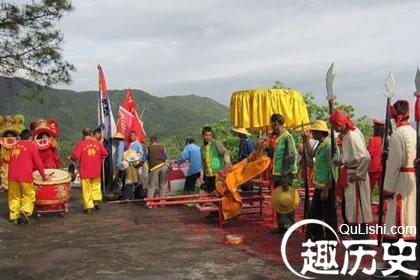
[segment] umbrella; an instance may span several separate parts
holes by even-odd
[[[272,114],[277,113],[281,114],[285,119],[285,126],[289,128],[295,128],[309,123],[309,119],[307,109],[302,95],[299,91],[292,89],[269,89],[261,89],[245,90],[234,92],[231,97],[230,109],[232,126],[237,127],[246,128],[252,130],[267,130],[270,125],[270,118]]]

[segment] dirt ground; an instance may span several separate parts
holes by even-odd
[[[247,252],[242,246],[229,246],[224,243],[225,232],[204,219],[204,215],[194,208],[184,207],[161,208],[148,210],[137,204],[103,204],[101,209],[90,215],[82,213],[79,200],[80,190],[74,189],[70,205],[70,213],[61,219],[58,215],[44,216],[38,221],[34,219],[30,225],[13,226],[8,220],[6,193],[0,193],[0,279],[170,279],[292,279],[286,269],[270,259],[265,259]]]
[[[73,189],[73,196],[70,202],[70,212],[63,219],[57,215],[42,216],[40,220],[33,219],[29,225],[14,226],[8,221],[7,193],[0,193],[0,280],[17,279],[190,279],[297,279],[279,260],[279,253],[268,255],[261,249],[252,248],[247,242],[239,246],[226,245],[224,241],[226,233],[241,225],[226,226],[223,230],[219,229],[195,208],[183,206],[167,208],[146,209],[140,204],[102,204],[101,210],[94,211],[92,215],[87,215],[82,212],[80,202],[80,189]],[[264,235],[269,236],[268,229],[264,229]],[[276,241],[272,246],[279,246],[280,240]]]

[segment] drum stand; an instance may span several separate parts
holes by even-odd
[[[38,219],[40,219],[43,214],[50,214],[59,213],[60,218],[64,218],[66,212],[67,214],[68,210],[68,205],[67,203],[63,203],[60,208],[56,209],[51,209],[45,210],[47,209],[41,209],[46,207],[44,206],[36,206],[35,211],[35,217]]]

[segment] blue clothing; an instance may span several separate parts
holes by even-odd
[[[122,162],[123,154],[125,150],[125,142],[123,141],[118,141],[117,146],[117,150],[116,148],[117,154],[117,158],[116,160],[117,166],[121,164]]]
[[[137,141],[133,141],[135,142],[131,142],[129,146],[129,149],[133,150],[138,153],[142,155],[144,154],[143,148],[141,144]]]
[[[246,158],[253,152],[255,151],[255,149],[254,145],[250,139],[246,138],[242,139],[241,139],[239,147],[239,161],[241,161]]]
[[[189,166],[187,174],[187,176],[189,176],[197,173],[201,171],[202,165],[201,152],[201,148],[193,143],[185,146],[184,150],[182,152],[177,161],[178,165],[186,161],[190,162],[189,163]]]

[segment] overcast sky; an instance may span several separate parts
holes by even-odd
[[[144,90],[159,96],[193,94],[212,97],[228,106],[232,91],[249,88],[270,87],[275,80],[281,80],[286,86],[298,89],[303,92],[312,91],[319,102],[325,102],[325,73],[331,63],[335,62],[336,76],[335,87],[338,101],[354,105],[358,115],[367,114],[372,117],[383,117],[384,99],[384,82],[389,71],[393,72],[397,82],[397,97],[413,99],[415,70],[420,63],[420,32],[419,21],[420,1],[387,0],[375,1],[330,1],[292,0],[288,1],[211,0],[118,0],[73,0],[74,11],[64,17],[61,24],[65,36],[64,53],[66,59],[75,64],[77,71],[73,75],[73,84],[64,87],[76,90],[88,90],[97,89],[97,63],[102,64],[110,89],[132,88]]]

